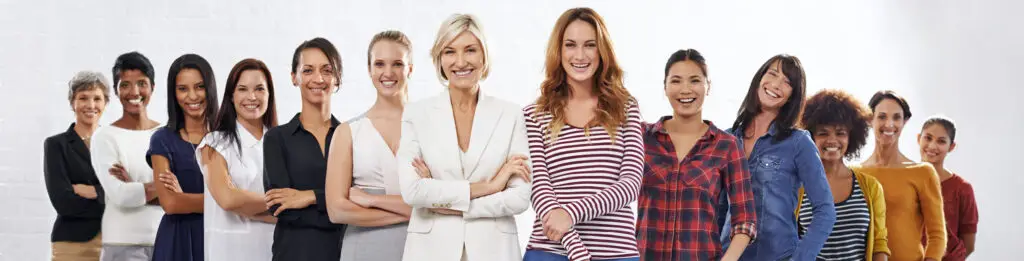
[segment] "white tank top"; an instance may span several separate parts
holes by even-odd
[[[400,195],[400,187],[398,183],[397,164],[397,158],[379,132],[368,118],[364,115],[350,121],[353,155],[353,186],[369,190],[384,190],[386,195]]]

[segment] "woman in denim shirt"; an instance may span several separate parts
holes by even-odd
[[[758,224],[757,232],[758,238],[747,247],[739,260],[814,260],[831,231],[835,220],[833,198],[816,147],[808,131],[796,128],[805,97],[805,76],[800,61],[796,57],[782,54],[774,56],[762,65],[755,75],[732,128],[726,131],[743,140],[740,147],[748,158],[748,165],[752,175]],[[813,208],[813,220],[802,240],[798,236],[794,211],[798,204],[798,190],[803,185]],[[722,224],[727,220],[724,215],[717,220]],[[727,240],[723,240],[725,249],[729,248]],[[726,224],[723,229],[729,231],[731,225]],[[721,233],[729,236],[730,231]],[[727,208],[721,206],[723,213]]]

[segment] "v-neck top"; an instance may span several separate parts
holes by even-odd
[[[365,189],[383,189],[387,195],[397,195],[401,193],[397,173],[397,158],[378,130],[367,117],[363,116],[350,121],[353,157],[352,182],[353,186]]]

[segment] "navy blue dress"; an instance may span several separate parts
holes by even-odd
[[[204,237],[203,218],[202,213],[191,213],[189,214],[165,214],[161,220],[154,244],[153,261],[203,261],[203,241]],[[171,172],[175,175],[184,193],[204,193],[203,177],[195,157],[195,151],[197,144],[193,144],[181,138],[177,131],[166,128],[162,128],[151,136],[150,146],[146,156],[147,161],[152,167],[151,155],[160,155],[165,157],[169,160]]]

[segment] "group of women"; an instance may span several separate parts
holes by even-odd
[[[479,21],[473,15],[455,14],[442,23],[430,52],[436,75],[447,88],[434,96],[409,104],[407,82],[413,69],[411,41],[399,31],[384,31],[372,37],[367,52],[368,74],[376,90],[376,101],[364,114],[342,123],[329,112],[333,93],[341,89],[342,59],[332,43],[320,37],[305,41],[294,50],[290,79],[301,95],[301,110],[286,123],[278,126],[274,85],[268,67],[257,59],[242,59],[230,71],[219,102],[212,67],[202,56],[187,53],[173,62],[167,76],[168,122],[163,125],[150,119],[147,107],[155,89],[153,65],[137,51],[119,56],[113,68],[114,93],[123,107],[121,119],[100,128],[98,121],[109,99],[109,83],[97,72],[81,72],[70,82],[68,97],[77,118],[67,131],[45,140],[46,185],[58,216],[52,234],[54,260],[483,260],[962,260],[974,250],[977,216],[971,185],[942,165],[947,154],[955,148],[955,125],[943,117],[928,119],[918,137],[924,164],[902,155],[897,143],[911,112],[907,100],[890,91],[879,91],[866,106],[841,90],[823,90],[807,98],[803,66],[795,56],[779,55],[768,59],[754,75],[735,122],[724,130],[702,117],[703,104],[711,89],[706,59],[692,48],[672,53],[665,66],[663,88],[673,113],[648,123],[641,118],[637,100],[627,90],[604,20],[590,8],[573,8],[561,14],[549,38],[540,97],[525,108],[488,94],[480,84],[491,70],[486,39]],[[537,212],[524,255],[520,246],[514,216],[532,207]],[[856,157],[873,131],[876,147],[863,164],[848,167],[844,160]]]

